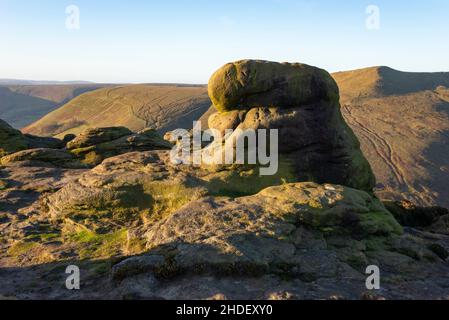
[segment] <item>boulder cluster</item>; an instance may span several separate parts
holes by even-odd
[[[77,136],[68,135],[62,140],[54,138],[44,138],[23,134],[18,130],[14,129],[0,119],[0,164],[4,166],[18,165],[27,166],[33,166],[37,165],[44,166],[54,166],[64,168],[88,168],[99,164],[106,158],[125,153],[135,151],[142,151],[158,149],[170,149],[171,145],[166,141],[154,130],[148,129],[135,133],[124,127],[94,128],[89,128]]]

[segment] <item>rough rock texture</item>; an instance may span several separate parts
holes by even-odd
[[[17,267],[0,269],[0,295],[7,297],[57,299],[69,298],[172,299],[332,299],[336,297],[350,299],[386,298],[390,299],[445,298],[449,296],[448,256],[449,238],[443,235],[407,228],[403,231],[393,217],[377,199],[365,192],[341,186],[308,182],[288,184],[265,189],[257,194],[238,198],[212,196],[204,175],[194,179],[193,171],[165,164],[166,151],[127,154],[108,159],[92,170],[69,170],[64,173],[65,181],[54,180],[46,191],[50,194],[20,213],[26,218],[15,219],[12,206],[5,219],[9,222],[0,222],[2,234],[8,236],[0,247],[0,265]],[[63,289],[65,267],[72,264],[79,265],[83,273],[83,290],[75,293]],[[365,267],[373,263],[381,268],[381,291],[369,292],[365,286]],[[19,190],[18,180],[24,180],[25,171],[20,174],[7,167],[9,174],[2,178]],[[33,168],[34,180],[29,175],[26,186],[31,189],[39,171]],[[41,171],[42,179],[52,170],[62,170],[49,168]],[[37,276],[48,280],[37,284],[32,281]],[[137,209],[125,212],[127,207]]]
[[[63,143],[59,140],[54,138],[45,138],[22,134],[20,131],[13,128],[4,121],[0,119],[0,157],[8,154],[27,149],[34,148],[59,148],[63,147]]]
[[[74,139],[67,143],[67,149],[71,150],[81,148],[83,148],[118,139],[122,137],[131,135],[132,133],[130,130],[124,127],[110,127],[106,128],[92,128],[88,129],[79,135]]]
[[[319,101],[338,102],[339,95],[337,85],[326,71],[303,64],[280,63],[257,60],[243,60],[227,64],[212,75],[208,87],[209,95],[213,103],[220,112],[261,107],[289,108],[314,104]]]
[[[218,172],[186,165],[176,165],[170,161],[170,151],[147,151],[130,153],[106,159],[99,166],[84,174],[78,179],[66,185],[59,191],[49,196],[46,205],[53,219],[70,218],[76,218],[77,222],[93,230],[100,228],[111,228],[115,230],[121,227],[128,226],[130,221],[142,223],[150,221],[156,221],[180,207],[191,201],[207,195],[227,195],[236,196],[256,193],[267,186],[281,184],[282,180],[278,176],[262,178],[252,169],[242,170],[229,170]]]
[[[209,85],[209,93],[219,113],[209,117],[209,127],[223,132],[227,129],[278,129],[280,160],[295,177],[293,181],[314,181],[320,183],[332,183],[344,185],[363,190],[371,191],[375,185],[375,179],[370,167],[360,150],[360,143],[342,118],[338,97],[338,88],[329,74],[321,69],[299,64],[282,64],[263,61],[246,60],[226,65],[212,76]],[[209,154],[217,154],[220,162],[220,151],[223,147],[224,140],[217,140],[205,151]],[[236,139],[237,133],[225,139]]]
[[[133,133],[127,129],[122,127],[115,128],[105,128],[89,129],[67,144],[67,148],[76,156],[83,159],[83,163],[90,165],[96,165],[108,157],[135,151],[157,150],[164,149],[169,149],[173,146],[163,139],[156,130],[146,129],[137,133]]]
[[[257,274],[270,272],[284,274],[306,274],[308,268],[322,268],[322,272],[335,272],[338,267],[336,252],[328,251],[323,237],[346,237],[350,239],[367,240],[372,237],[398,235],[402,234],[402,229],[380,202],[362,191],[331,185],[318,185],[314,183],[298,183],[268,188],[256,195],[236,199],[222,198],[208,198],[192,202],[151,227],[147,233],[147,247],[152,248],[163,248],[167,246],[176,251],[172,263],[181,270],[196,270],[228,273]],[[323,252],[316,252],[316,262],[321,261],[323,265],[308,265],[313,258],[301,249],[309,249],[311,246]],[[325,271],[325,265],[331,266],[329,270]],[[358,254],[355,247],[351,254]]]
[[[36,149],[30,149],[17,152],[0,158],[0,164],[4,166],[10,166],[17,165],[37,167],[40,166],[44,167],[49,165],[54,166],[65,168],[82,168],[86,166],[81,163],[76,159],[74,155],[64,150],[42,148]]]

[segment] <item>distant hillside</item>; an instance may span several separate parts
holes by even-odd
[[[449,206],[449,88],[449,73],[417,73],[401,72],[385,67],[371,68],[337,73],[333,75],[340,87],[342,107],[344,116],[359,138],[364,153],[370,162],[378,180],[378,195],[384,199],[396,199],[407,198],[419,204]]]
[[[10,90],[16,93],[39,98],[51,101],[59,104],[67,102],[75,97],[84,93],[111,85],[99,84],[72,84],[62,85],[21,85],[7,86]]]
[[[63,136],[69,133],[78,133],[88,127],[125,126],[133,130],[139,130],[145,127],[152,127],[164,132],[177,128],[192,128],[192,121],[197,119],[209,108],[210,104],[206,86],[174,85],[163,85],[145,84],[143,85],[130,85],[106,88],[83,94],[29,126],[23,129],[23,132],[44,136]]]
[[[93,84],[92,82],[84,81],[59,81],[37,80],[32,80],[12,79],[0,79],[0,85],[4,86],[19,85],[64,85],[73,84],[77,85],[82,84]]]
[[[0,87],[0,117],[9,123],[15,128],[19,129],[32,123],[80,94],[106,86],[98,84],[76,84],[64,85],[59,84],[57,85],[15,85]]]
[[[14,127],[18,129],[31,123],[56,108],[58,104],[52,101],[19,93],[17,93],[6,87],[0,87],[0,118],[3,119]]]
[[[392,95],[398,95],[417,92],[425,90],[433,90],[438,86],[444,86],[449,87],[449,72],[430,73],[404,72],[398,71],[388,67],[371,67],[357,70],[333,73],[333,76],[340,88],[342,102],[346,102],[349,100],[356,98],[381,97]]]

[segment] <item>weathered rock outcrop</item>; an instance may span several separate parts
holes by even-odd
[[[17,152],[0,158],[0,165],[7,166],[18,165],[32,167],[44,167],[49,165],[64,168],[83,168],[87,165],[83,165],[74,155],[70,153],[65,150],[51,149],[45,148],[38,148],[36,149],[30,149]]]
[[[340,110],[338,88],[331,76],[324,70],[301,64],[284,64],[262,61],[245,60],[226,65],[212,76],[209,85],[209,94],[219,112],[209,117],[209,127],[223,132],[227,129],[240,129],[244,131],[248,129],[278,129],[280,161],[291,169],[295,177],[295,181],[314,181],[320,183],[335,183],[371,192],[375,184],[375,179],[370,167],[360,150],[359,142],[342,117]],[[225,141],[215,141],[206,152],[213,153],[215,148],[221,149]],[[235,139],[234,135],[226,139]]]
[[[37,200],[35,193],[29,193],[29,207],[19,210],[27,219],[15,219],[13,203],[16,181],[21,178],[7,167],[8,176],[2,176],[11,188],[0,196],[0,205],[4,205],[3,194],[10,200],[6,223],[0,225],[8,240],[0,246],[6,247],[7,257],[0,255],[3,265],[65,264],[81,259],[86,279],[94,277],[99,286],[86,287],[80,297],[99,297],[98,292],[110,298],[208,298],[218,293],[227,298],[264,298],[281,297],[323,299],[335,294],[345,298],[363,298],[365,293],[365,267],[374,264],[381,268],[383,289],[381,296],[388,298],[426,297],[441,298],[448,294],[447,287],[437,285],[447,282],[449,237],[401,227],[379,201],[367,192],[337,185],[308,182],[285,184],[265,189],[256,194],[235,198],[226,196],[230,191],[223,191],[222,186],[252,183],[253,179],[244,175],[223,181],[223,173],[182,165],[171,164],[168,151],[148,151],[124,154],[104,160],[102,164],[91,170],[72,170],[27,168],[21,175],[43,175],[45,170],[58,170],[65,183],[58,179],[49,180],[48,195]],[[1,295],[43,297],[38,288],[31,288],[24,282],[12,282],[14,271],[10,271],[2,283]],[[43,267],[33,267],[33,275],[48,271]],[[66,298],[66,292],[56,289],[53,293]],[[34,191],[30,178],[25,189]],[[20,277],[26,277],[26,271],[21,271]]]
[[[13,128],[4,121],[0,119],[0,157],[19,151],[34,148],[63,148],[63,142],[58,139],[52,138],[48,138],[33,136],[34,135],[22,134],[20,131]]]
[[[170,149],[173,146],[162,138],[157,131],[150,129],[143,130],[137,133],[133,133],[125,127],[113,127],[109,128],[102,128],[88,129],[67,144],[67,148],[76,156],[83,159],[83,163],[95,166],[105,159],[114,156],[130,152],[139,151]]]

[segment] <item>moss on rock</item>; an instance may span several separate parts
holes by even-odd
[[[255,107],[270,107],[287,108],[315,103],[317,101],[322,101],[338,102],[339,98],[338,87],[330,75],[324,70],[303,64],[280,63],[257,60],[243,60],[227,64],[212,75],[208,88],[210,98],[217,109],[221,112],[234,110],[249,109]]]

